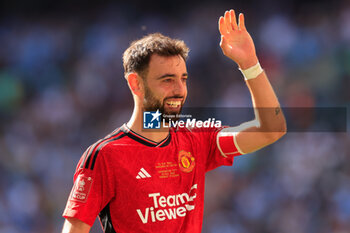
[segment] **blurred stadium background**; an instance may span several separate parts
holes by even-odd
[[[251,106],[249,94],[236,65],[223,56],[219,47],[218,17],[226,10],[232,8],[245,13],[247,27],[255,42],[260,61],[267,72],[283,106],[294,107],[350,107],[350,1],[299,1],[295,0],[279,1],[266,0],[258,1],[161,1],[94,1],[61,1],[57,2],[38,0],[32,1],[4,0],[0,4],[0,233],[59,233],[64,220],[61,215],[71,188],[74,169],[83,151],[91,144],[128,120],[132,110],[133,102],[123,76],[121,55],[131,41],[145,34],[158,31],[170,36],[183,39],[191,49],[188,65],[190,76],[187,106],[199,106],[242,107]],[[256,153],[238,157],[232,167],[224,167],[208,173],[203,233],[350,233],[350,182],[349,127],[347,133],[323,132],[289,133],[277,143]],[[91,232],[102,232],[96,222]]]

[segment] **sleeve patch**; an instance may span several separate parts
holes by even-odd
[[[74,184],[74,186],[72,190],[72,194],[71,195],[70,200],[85,203],[87,200],[92,184],[93,180],[92,177],[88,176],[88,177],[82,174],[78,176]]]

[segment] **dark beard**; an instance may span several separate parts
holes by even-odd
[[[155,97],[151,91],[145,83],[144,82],[145,91],[145,95],[143,103],[144,111],[155,111],[159,110],[162,114],[161,117],[161,121],[163,121],[163,118],[167,123],[169,120],[177,122],[180,118],[178,116],[181,112],[182,108],[182,104],[179,111],[166,111],[164,105],[166,100],[172,98],[184,98],[181,96],[176,96],[168,97],[163,100],[163,103],[159,100],[155,98]]]

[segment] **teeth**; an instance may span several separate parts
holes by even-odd
[[[168,104],[172,107],[177,107],[181,105],[181,101],[170,101],[166,103]]]

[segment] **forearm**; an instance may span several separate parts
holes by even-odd
[[[259,125],[260,132],[285,132],[286,130],[285,119],[281,109],[279,102],[275,93],[267,77],[265,72],[263,72],[255,78],[246,81],[248,87],[250,92],[254,109],[255,115]]]
[[[219,29],[221,36],[220,46],[224,54],[238,64],[241,70],[249,70],[244,72],[247,78],[251,78],[246,82],[251,94],[256,118],[255,121],[246,122],[238,126],[229,128],[221,133],[223,135],[232,135],[237,149],[242,153],[250,153],[274,142],[284,135],[286,131],[286,123],[277,98],[269,81],[266,76],[265,72],[260,73],[259,66],[254,67],[258,62],[253,41],[245,26],[243,14],[239,14],[239,20],[238,25],[236,19],[235,12],[232,10],[225,12],[225,15],[219,19]]]
[[[276,141],[286,133],[286,123],[277,98],[266,76],[265,72],[263,72],[257,77],[246,82],[251,94],[256,119],[254,121],[246,122],[238,126],[227,129],[232,132],[235,138],[236,145],[241,153],[250,153],[260,149]]]

